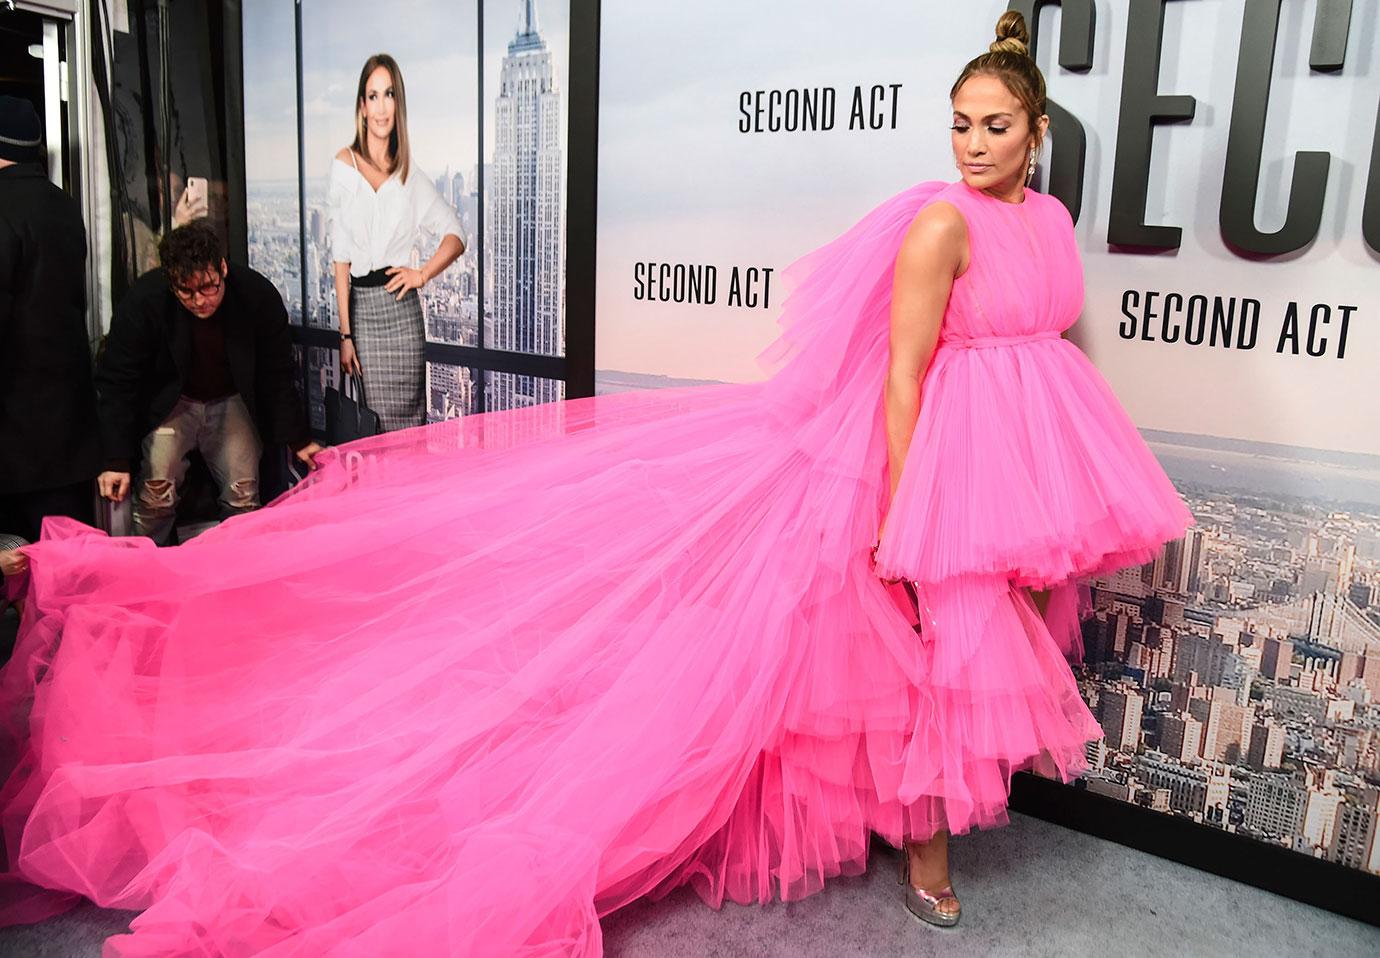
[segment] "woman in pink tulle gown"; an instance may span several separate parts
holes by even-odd
[[[1004,52],[980,61],[954,95],[958,184],[923,183],[882,204],[842,237],[798,263],[767,382],[585,399],[387,434],[342,449],[292,494],[171,550],[59,521],[29,550],[26,621],[0,687],[11,774],[0,797],[10,872],[0,885],[0,921],[38,920],[78,897],[142,912],[109,955],[598,955],[601,916],[636,898],[690,883],[711,904],[797,898],[866,867],[871,834],[911,845],[911,907],[931,920],[952,921],[944,837],[1004,821],[1010,773],[1037,764],[1067,778],[1082,768],[1085,742],[1100,735],[1061,654],[1077,629],[1074,578],[1147,559],[1191,519],[1096,369],[1061,335],[1081,310],[1082,283],[1069,216],[1056,201],[1023,189],[1030,152],[1043,133],[1042,103],[1024,95],[1035,66],[1012,51],[1024,28],[1007,23]],[[1053,590],[1042,618],[1027,589]]]

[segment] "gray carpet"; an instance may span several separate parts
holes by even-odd
[[[900,903],[895,854],[880,852],[866,876],[834,881],[821,893],[799,902],[761,907],[728,906],[716,913],[683,890],[660,902],[638,902],[604,920],[606,952],[612,958],[751,958],[780,955],[801,958],[881,958],[938,955],[968,958],[1104,955],[1126,958],[1145,956],[1337,958],[1380,955],[1380,929],[1036,820],[1016,815],[1010,828],[955,839],[952,852],[956,888],[964,904],[964,918],[956,929],[936,929],[907,916]],[[102,937],[120,931],[132,916],[87,907],[30,928],[0,929],[0,955],[4,958],[96,958]]]

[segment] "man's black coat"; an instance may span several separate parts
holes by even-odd
[[[86,238],[79,206],[73,198],[49,182],[40,164],[22,163],[0,169],[0,496],[60,488],[92,479],[98,471],[99,455],[86,311]]]
[[[135,469],[143,438],[166,418],[182,394],[183,377],[189,372],[192,358],[192,323],[200,321],[179,304],[162,269],[154,269],[137,280],[118,306],[96,371],[104,468],[122,471]],[[234,384],[254,420],[265,448],[282,443],[298,449],[310,439],[301,403],[294,385],[295,367],[285,307],[274,285],[249,267],[229,265],[225,296],[215,316],[224,318],[227,359]]]

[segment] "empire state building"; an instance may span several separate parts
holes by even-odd
[[[502,63],[498,97],[495,103],[495,141],[493,158],[490,219],[493,319],[491,348],[546,355],[563,355],[565,346],[564,301],[562,172],[560,98],[554,82],[552,55],[539,31],[534,0],[525,0],[525,24],[509,44]],[[498,372],[489,374],[488,409],[495,410],[527,406],[561,398],[563,382]]]

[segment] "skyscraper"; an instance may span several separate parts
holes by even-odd
[[[1376,698],[1380,699],[1380,654],[1374,653],[1362,654],[1360,665],[1360,676],[1366,686]]]
[[[1286,639],[1282,640],[1274,637],[1266,637],[1261,669],[1263,676],[1276,680],[1287,679],[1289,676],[1293,653],[1293,643]]]
[[[535,0],[525,0],[525,23],[510,43],[502,63],[498,97],[495,102],[495,137],[489,210],[493,301],[492,348],[554,356],[564,353],[564,298],[561,119],[551,52],[539,32]],[[528,406],[561,398],[560,382],[507,373],[493,373],[489,378],[489,409],[503,409]]]
[[[1203,533],[1197,529],[1189,529],[1184,537],[1167,543],[1161,553],[1153,560],[1152,575],[1154,588],[1161,589],[1180,595],[1186,595],[1196,591],[1200,584],[1203,558]]]
[[[1200,592],[1202,585],[1202,575],[1205,563],[1205,550],[1206,535],[1201,528],[1193,527],[1187,530],[1185,537],[1185,547],[1187,571],[1186,592],[1191,595]]]
[[[1328,855],[1329,859],[1347,866],[1374,872],[1380,872],[1380,819],[1380,791],[1368,788],[1356,800],[1343,802],[1338,807]]]
[[[1195,716],[1180,713],[1162,715],[1160,722],[1160,751],[1178,761],[1189,763],[1197,762],[1200,754],[1203,728],[1201,722]]]
[[[1270,836],[1292,836],[1298,832],[1302,824],[1304,811],[1305,790],[1292,776],[1272,774],[1253,777],[1249,783],[1244,825],[1253,831]]]
[[[1219,743],[1222,721],[1226,714],[1223,707],[1227,703],[1220,699],[1195,699],[1189,702],[1189,713],[1202,724],[1202,736],[1200,740],[1200,756],[1209,761],[1217,761],[1220,752]]]
[[[1328,849],[1332,842],[1338,809],[1343,800],[1343,794],[1329,780],[1320,784],[1313,784],[1307,791],[1303,824],[1300,832],[1304,839],[1315,848]]]
[[[1210,724],[1215,732],[1212,755],[1208,754],[1205,746],[1204,758],[1210,761],[1224,761],[1230,764],[1239,764],[1247,760],[1254,719],[1254,708],[1221,699],[1215,699],[1211,704]]]
[[[463,173],[457,172],[451,176],[450,192],[454,203],[462,219],[462,224],[468,232],[474,229],[474,222],[465,222],[470,213],[468,206],[469,195],[467,191]]]
[[[426,391],[428,420],[433,422],[471,413],[474,409],[472,396],[473,378],[470,368],[429,361],[426,365]]]
[[[1248,754],[1248,763],[1253,767],[1260,770],[1278,768],[1282,762],[1285,740],[1285,733],[1282,726],[1270,719],[1264,719],[1257,722],[1251,733]]]
[[[1368,608],[1374,599],[1375,588],[1372,584],[1364,582],[1352,582],[1348,590],[1348,597],[1353,604],[1362,609]]]
[[[1204,684],[1211,686],[1226,686],[1237,690],[1248,684],[1253,671],[1242,656],[1220,638],[1187,633],[1176,641],[1173,651],[1172,677],[1179,682],[1185,681],[1189,673],[1197,673]]]
[[[1343,651],[1339,662],[1336,680],[1338,686],[1344,687],[1355,678],[1361,677],[1363,661],[1360,654],[1352,651]]]
[[[1192,817],[1196,820],[1220,819],[1229,800],[1231,777],[1227,769],[1217,765],[1186,766],[1159,753],[1150,752],[1137,757],[1135,761],[1136,776],[1151,788],[1170,790],[1169,806],[1172,810]]]
[[[1140,743],[1140,730],[1144,701],[1140,693],[1131,687],[1128,686],[1104,692],[1102,700],[1103,708],[1102,724],[1107,744],[1110,748],[1135,753]]]

